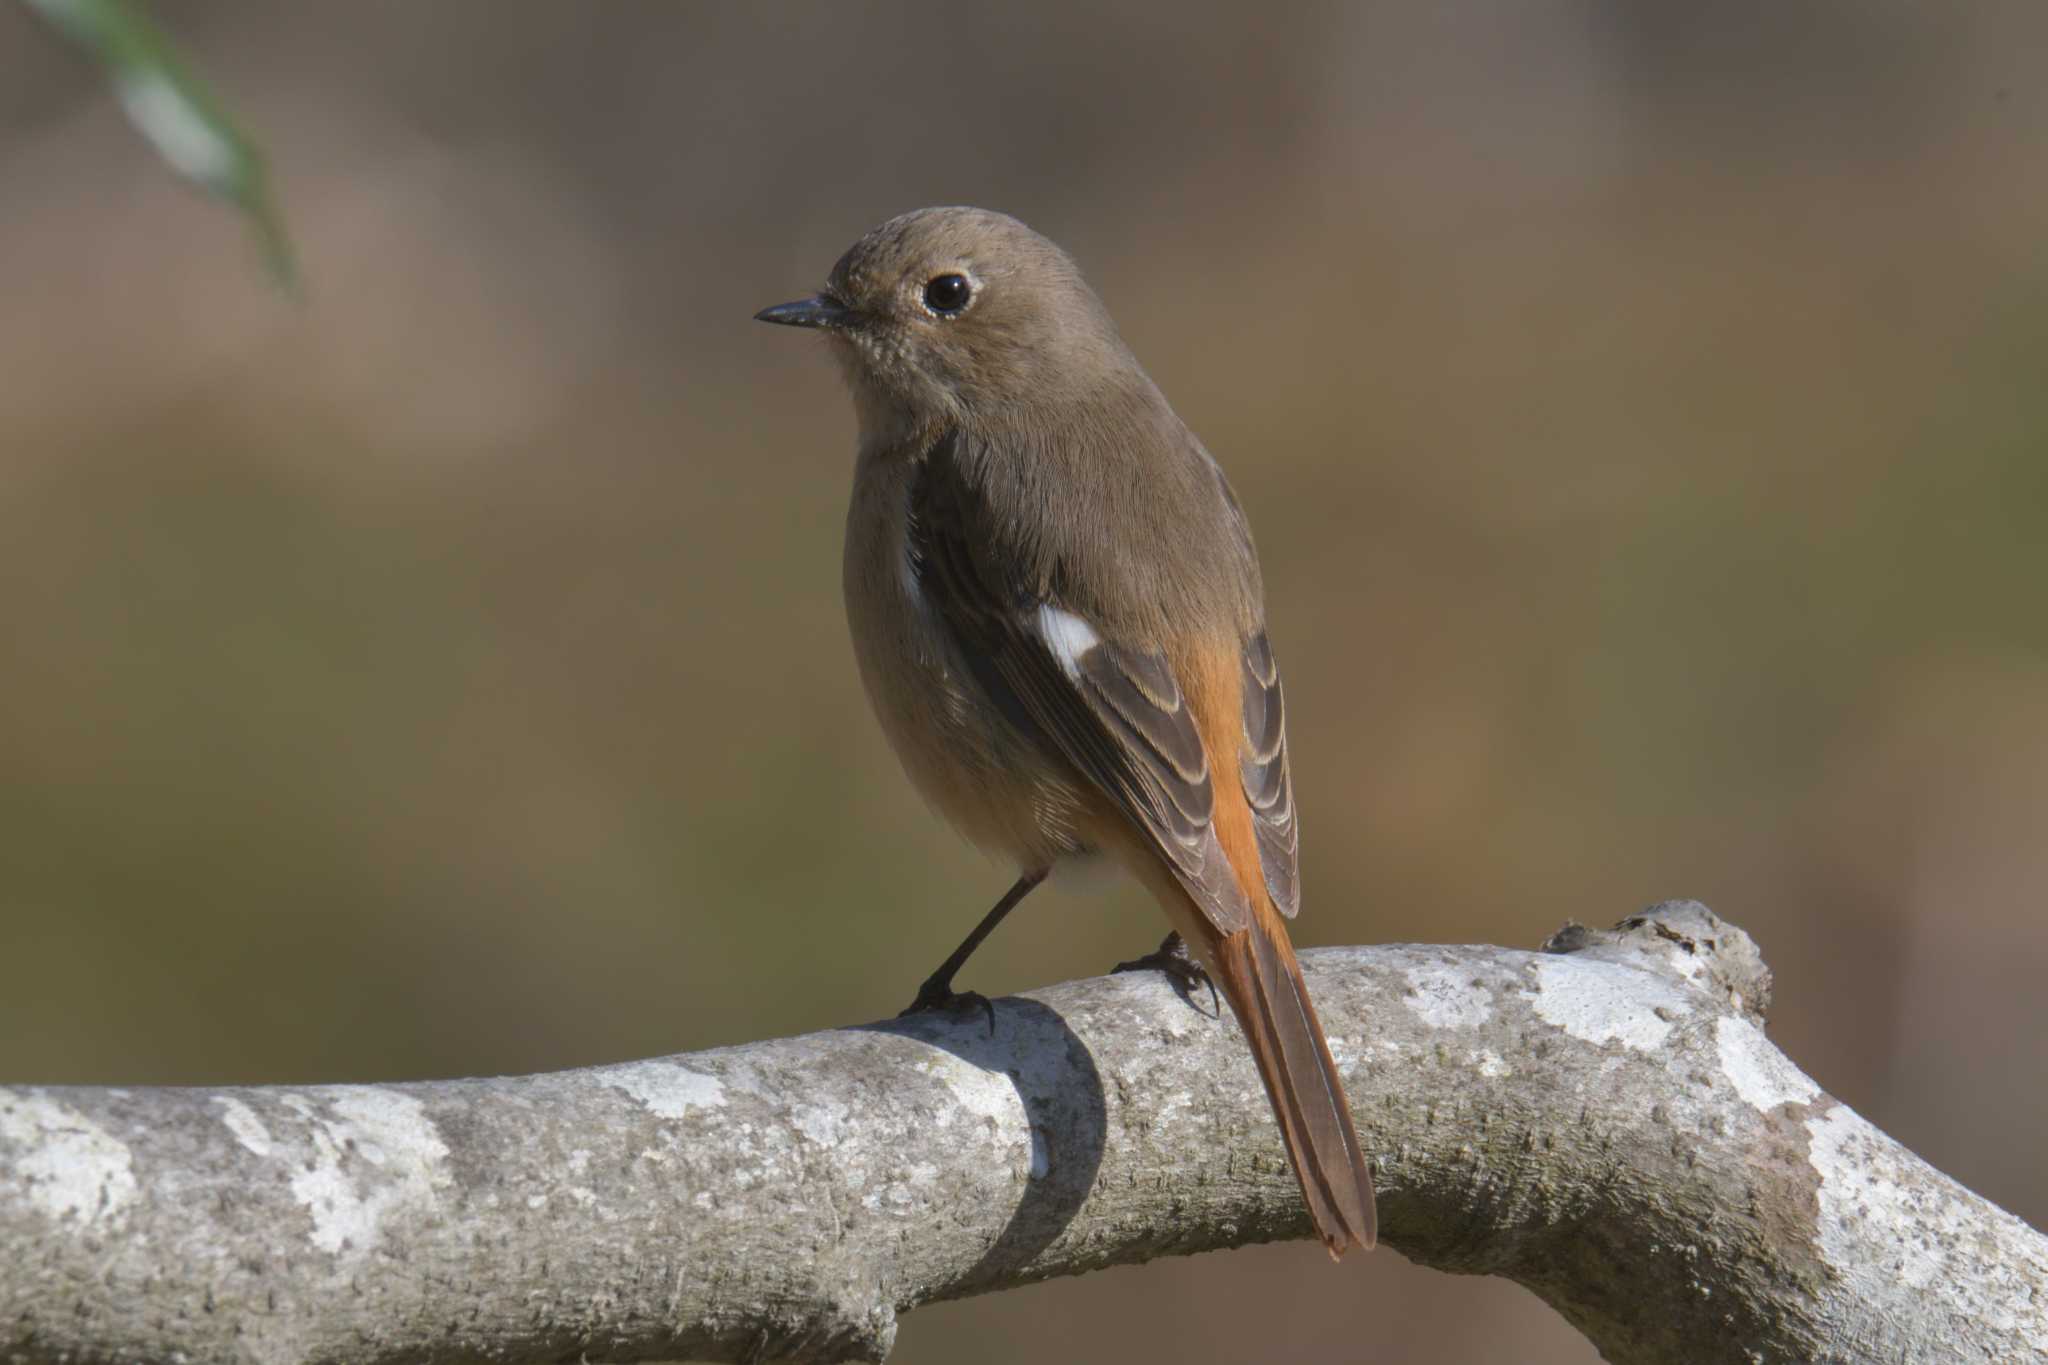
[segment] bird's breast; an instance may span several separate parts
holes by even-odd
[[[978,683],[960,645],[926,599],[910,551],[909,497],[917,466],[910,460],[863,460],[857,470],[847,524],[843,581],[850,631],[863,684],[880,725],[910,779],[927,801],[977,845],[1026,867],[1045,867],[1082,849],[1071,819],[1079,796],[1063,762],[1016,728]]]

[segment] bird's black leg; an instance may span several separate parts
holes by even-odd
[[[1191,999],[1196,986],[1206,987],[1212,999],[1212,1011],[1220,1011],[1220,1000],[1214,983],[1205,967],[1195,959],[1177,930],[1169,933],[1154,952],[1139,958],[1117,963],[1111,974],[1144,970],[1158,970],[1164,973],[1184,999]]]
[[[952,988],[953,978],[986,937],[1031,891],[1044,881],[1050,869],[1025,871],[951,954],[925,981],[910,1006],[900,1012],[900,1017],[931,1010],[957,1011],[977,1006],[987,1011],[991,1035],[994,1030],[994,1010],[991,1002],[975,992],[956,993]]]

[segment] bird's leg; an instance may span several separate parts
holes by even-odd
[[[978,1006],[987,1012],[991,1035],[994,1030],[994,1010],[991,1002],[975,992],[955,993],[952,988],[953,978],[980,944],[1019,903],[1047,877],[1050,868],[1025,871],[943,963],[925,980],[912,1004],[900,1013],[899,1017],[932,1010],[958,1011],[963,1008]]]
[[[1212,1011],[1221,1011],[1216,987],[1207,970],[1191,953],[1178,930],[1169,933],[1154,952],[1139,958],[1118,963],[1112,969],[1112,974],[1144,970],[1158,970],[1165,974],[1184,999],[1190,999],[1196,986],[1206,987],[1212,998]]]

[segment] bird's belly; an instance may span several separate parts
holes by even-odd
[[[976,845],[1027,868],[1045,867],[1085,849],[1073,826],[1081,795],[1061,762],[1013,725],[977,682],[965,658],[925,600],[903,549],[901,516],[861,518],[856,487],[856,515],[850,518],[845,567],[846,606],[862,680],[877,719],[915,788],[940,813]]]

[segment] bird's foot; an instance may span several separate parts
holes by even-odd
[[[1116,964],[1111,974],[1145,970],[1158,970],[1165,974],[1178,993],[1191,1002],[1196,987],[1205,987],[1211,996],[1212,1011],[1220,1012],[1220,1001],[1215,984],[1204,966],[1194,958],[1181,935],[1176,931],[1169,933],[1155,951],[1142,957]]]
[[[978,992],[955,992],[948,977],[934,975],[923,983],[916,997],[908,1007],[899,1012],[899,1018],[930,1012],[963,1015],[979,1010],[985,1012],[990,1036],[995,1034],[995,1013],[993,1003]]]

